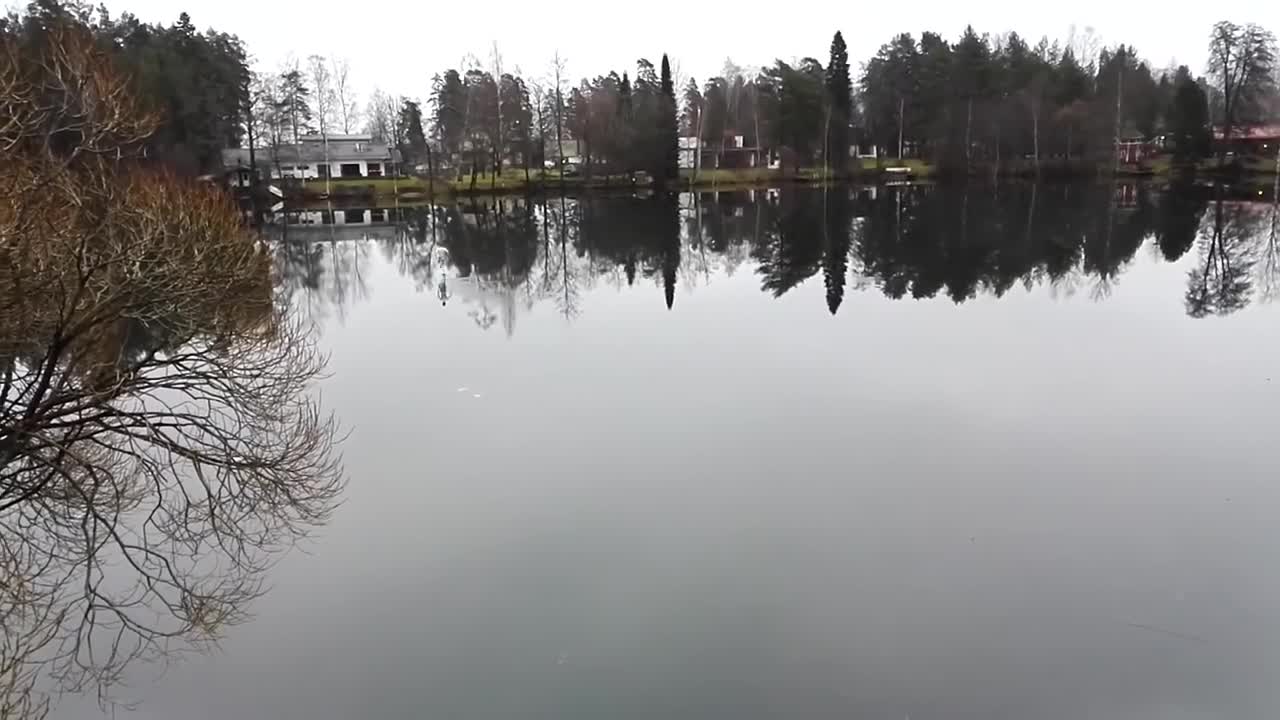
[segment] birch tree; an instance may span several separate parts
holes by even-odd
[[[333,79],[328,64],[320,55],[313,55],[307,60],[315,106],[315,114],[317,118],[322,139],[324,156],[324,177],[326,185],[326,194],[330,193],[332,170],[329,155],[328,135],[334,111],[334,98]]]
[[[331,57],[330,61],[337,118],[340,122],[344,134],[350,134],[359,121],[359,111],[357,94],[352,86],[350,79],[350,65],[347,58]]]

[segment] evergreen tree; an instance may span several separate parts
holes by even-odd
[[[410,166],[418,165],[425,160],[427,145],[422,120],[422,112],[418,102],[402,97],[398,123],[402,131],[402,137],[401,144],[399,149],[404,163]]]
[[[922,97],[918,85],[920,57],[914,38],[905,32],[882,46],[876,56],[867,62],[860,83],[865,123],[872,139],[879,145],[890,150],[894,156],[899,155],[899,141],[924,140],[924,117],[916,111]]]
[[[658,123],[661,154],[659,172],[654,175],[661,180],[674,180],[678,178],[679,162],[677,107],[672,74],[668,57],[664,53],[661,64],[661,86]]]
[[[643,135],[634,123],[632,85],[626,72],[624,72],[617,94],[617,108],[618,118],[611,131],[607,132],[613,151],[611,160],[620,161],[624,170],[630,172],[640,166],[640,159],[636,155],[637,139]]]
[[[972,26],[968,26],[953,51],[953,69],[951,77],[951,89],[954,100],[951,114],[957,121],[952,124],[951,142],[953,162],[967,173],[973,170],[974,146],[978,144],[975,129],[984,125],[981,116],[983,101],[989,94],[992,79],[991,54],[990,46],[986,35],[979,36]]]
[[[297,143],[302,135],[310,131],[313,114],[310,105],[310,92],[300,71],[295,68],[284,73],[280,78],[279,111],[286,120],[289,138],[292,143]]]
[[[37,0],[28,4],[23,12],[11,12],[0,25],[0,32],[14,39],[21,54],[33,57],[49,44],[51,34],[61,28],[73,28],[91,34],[108,52],[114,66],[130,79],[132,88],[143,105],[161,118],[157,131],[146,139],[147,158],[183,175],[211,172],[221,166],[221,148],[241,146],[246,128],[246,110],[252,107],[246,49],[237,37],[211,30],[200,33],[185,12],[170,26],[143,23],[129,13],[115,20],[102,10],[92,19],[89,4],[64,0]]]
[[[630,119],[632,104],[632,86],[627,73],[624,72],[618,92],[618,110],[620,115],[626,120]]]
[[[837,31],[833,38],[830,49],[830,56],[825,79],[828,107],[826,147],[827,155],[826,161],[840,173],[847,167],[849,154],[849,126],[852,119],[852,89],[847,48],[841,32]]]
[[[1180,159],[1189,160],[1207,156],[1210,150],[1209,112],[1207,98],[1202,86],[1193,78],[1187,66],[1180,66],[1177,71],[1174,82],[1175,89],[1172,102],[1166,112],[1166,122],[1174,154]]]
[[[441,75],[437,76],[433,84],[431,99],[433,110],[433,134],[449,161],[456,160],[462,152],[466,128],[467,92],[462,77],[456,69],[450,69]]]

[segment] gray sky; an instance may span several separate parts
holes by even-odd
[[[969,22],[980,32],[1001,33],[1013,29],[1033,42],[1043,35],[1066,39],[1071,27],[1092,27],[1104,44],[1131,43],[1157,68],[1176,60],[1202,72],[1209,27],[1218,19],[1260,23],[1280,33],[1280,7],[1272,0],[1242,0],[1223,7],[1225,18],[1214,12],[1183,13],[1147,3],[1088,0],[1065,2],[921,0],[912,3],[868,5],[836,3],[698,3],[655,0],[642,4],[614,4],[588,0],[553,2],[403,0],[345,3],[292,0],[224,0],[180,3],[173,0],[105,0],[114,15],[127,10],[147,21],[171,23],[185,6],[199,28],[213,27],[239,35],[260,64],[272,69],[288,56],[337,53],[348,58],[362,94],[377,86],[395,94],[426,95],[432,73],[458,64],[470,52],[487,63],[495,40],[503,53],[505,67],[518,67],[528,76],[543,76],[555,49],[568,59],[571,78],[632,69],[637,58],[646,57],[656,62],[667,51],[682,75],[704,79],[719,72],[727,56],[741,66],[758,66],[779,58],[817,57],[825,63],[832,32],[843,30],[854,70],[897,32],[932,30],[954,40]]]

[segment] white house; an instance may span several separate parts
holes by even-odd
[[[309,135],[301,137],[299,143],[280,146],[255,148],[255,159],[263,178],[277,179],[282,178],[313,179],[334,178],[375,178],[394,175],[398,154],[386,143],[374,141],[371,135]],[[230,180],[233,186],[248,187],[250,180],[249,150],[245,148],[229,148],[222,151],[224,171],[232,175]]]

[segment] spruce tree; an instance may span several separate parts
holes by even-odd
[[[655,178],[660,182],[677,180],[678,176],[678,159],[679,151],[677,111],[673,78],[668,57],[664,53],[661,64],[661,78],[660,111],[658,121],[661,154]]]
[[[398,122],[402,136],[401,144],[399,148],[403,161],[411,167],[421,162],[426,154],[427,144],[424,131],[420,103],[406,98],[402,98]]]
[[[849,133],[849,125],[852,118],[852,89],[847,48],[841,32],[837,31],[832,40],[825,82],[829,107],[829,114],[827,120],[827,162],[839,172],[844,170],[848,163]]]
[[[1206,94],[1198,82],[1194,79],[1186,65],[1178,68],[1176,75],[1174,95],[1166,117],[1166,121],[1175,156],[1182,160],[1192,160],[1207,156],[1210,151],[1211,139],[1209,127],[1209,108]]]

